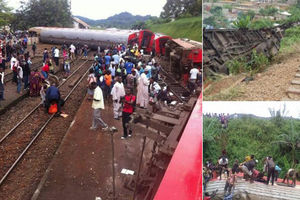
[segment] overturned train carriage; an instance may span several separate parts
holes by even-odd
[[[282,38],[282,33],[287,27],[280,26],[282,27],[271,28],[269,29],[252,30],[244,29],[214,29],[204,30],[203,37],[203,45],[205,50],[203,54],[204,58],[203,65],[205,76],[209,76],[215,73],[222,73],[229,74],[229,70],[225,63],[228,61],[243,56],[250,57],[254,49],[258,53],[262,53],[269,58],[277,54],[280,48],[280,42]]]
[[[71,44],[88,45],[90,48],[95,49],[99,46],[103,48],[118,44],[123,44],[127,45],[129,35],[135,31],[127,30],[108,29],[106,30],[85,30],[81,29],[63,28],[52,28],[40,27],[36,27],[29,30],[32,32],[36,32],[39,36],[40,42],[54,44]]]
[[[200,68],[202,63],[202,43],[196,41],[185,39],[171,39],[166,42],[165,47],[165,59],[170,62],[169,63],[169,67],[167,71],[172,73],[176,76],[174,78],[178,80],[180,79],[182,74],[187,73],[185,68],[188,68],[188,72],[193,66]]]

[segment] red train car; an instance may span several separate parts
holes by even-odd
[[[192,60],[194,64],[195,63],[199,63],[198,64],[202,63],[202,49],[195,49],[193,50],[192,50],[188,56],[188,58]]]
[[[148,30],[142,30],[141,32],[140,30],[139,37],[139,49],[145,49],[143,50],[147,53],[149,53],[153,50],[152,49],[154,42],[155,35],[152,31]]]
[[[139,49],[143,49],[145,53],[149,53],[153,50],[152,49],[154,42],[155,35],[152,31],[148,30],[142,30],[140,31],[129,35],[128,39],[128,43],[131,47],[135,44],[137,44]]]
[[[165,44],[166,44],[168,40],[172,40],[172,37],[168,36],[160,36],[156,38],[155,41],[155,51],[157,56],[164,56],[166,51]]]
[[[187,124],[177,147],[161,183],[154,199],[155,200],[202,200],[202,142],[202,95],[200,95]]]

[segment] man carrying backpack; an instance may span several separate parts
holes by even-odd
[[[134,110],[136,99],[137,98],[133,95],[131,90],[130,89],[126,89],[126,94],[123,101],[123,106],[122,119],[123,133],[123,137],[122,135],[121,139],[126,139],[127,137],[131,137],[132,133],[132,130],[127,131],[128,127],[128,124],[131,118],[132,117],[130,117]]]

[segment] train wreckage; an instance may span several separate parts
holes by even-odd
[[[285,30],[291,27],[299,24],[299,21],[294,23],[289,23],[278,26],[271,28],[265,28],[256,30],[242,29],[205,29],[203,32],[203,47],[205,50],[203,54],[204,59],[203,64],[203,68],[205,77],[213,76],[216,72],[217,73],[229,74],[229,70],[226,65],[228,61],[237,58],[244,56],[250,60],[251,55],[254,50],[258,53],[262,53],[269,58],[273,57],[279,52],[281,39],[284,37]]]

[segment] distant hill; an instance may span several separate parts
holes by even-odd
[[[132,15],[131,13],[127,12],[121,12],[123,13],[117,14],[106,19],[97,20],[93,20],[85,17],[79,16],[74,16],[85,22],[91,26],[97,27],[95,26],[100,26],[104,28],[112,28],[112,27],[125,29],[129,29],[134,24],[138,21],[140,21],[144,22],[153,17],[150,15],[143,16],[139,15]]]

